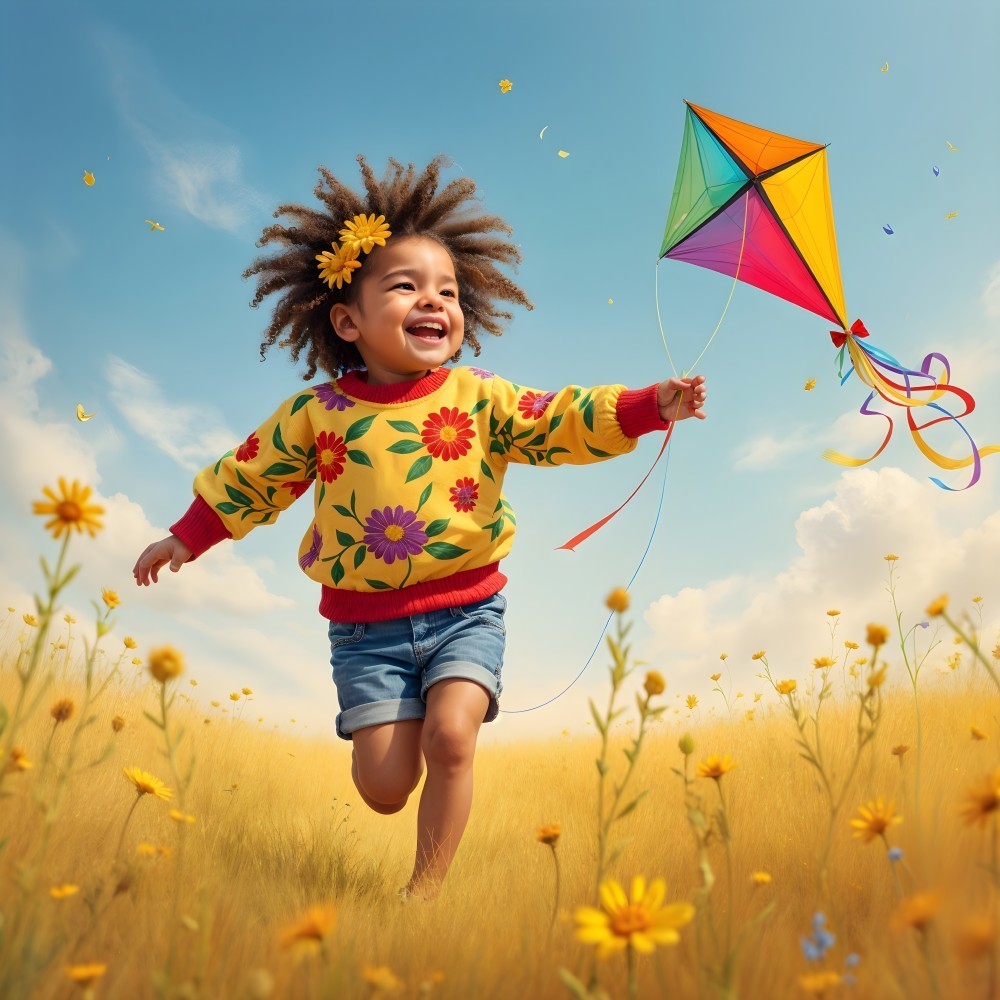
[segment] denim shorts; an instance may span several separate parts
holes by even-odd
[[[331,664],[341,712],[336,717],[337,736],[350,741],[354,730],[375,725],[425,717],[427,689],[438,681],[456,677],[477,682],[487,691],[491,699],[483,722],[491,722],[498,716],[505,637],[504,614],[507,600],[498,593],[479,602],[386,621],[365,623],[330,622]]]

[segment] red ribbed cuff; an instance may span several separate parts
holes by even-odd
[[[232,537],[222,520],[213,509],[199,494],[195,498],[185,515],[169,528],[170,532],[181,540],[192,552],[191,560],[195,559],[220,541]]]
[[[637,438],[644,434],[656,431],[666,431],[670,426],[670,421],[661,420],[657,398],[658,385],[654,385],[641,389],[627,389],[622,391],[617,400],[616,415],[622,431],[628,438]]]

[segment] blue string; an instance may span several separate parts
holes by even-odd
[[[615,614],[611,611],[605,622],[592,652],[578,673],[564,689],[538,705],[522,709],[499,709],[502,714],[520,714],[544,707],[559,698],[579,680],[596,654],[599,648],[610,623]],[[652,545],[663,507],[664,502],[672,441],[667,446],[663,476],[659,501],[653,525],[643,553],[625,589],[629,591],[639,572]]]

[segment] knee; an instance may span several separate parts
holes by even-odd
[[[387,815],[399,812],[406,804],[410,794],[417,786],[423,774],[422,763],[418,768],[415,777],[410,781],[399,781],[398,776],[381,774],[363,783],[359,773],[357,759],[355,755],[352,760],[352,778],[356,788],[363,801],[374,811]]]
[[[475,752],[477,731],[455,724],[443,724],[430,731],[425,730],[422,746],[422,751],[429,767],[433,766],[448,769],[459,769],[469,766],[472,762]]]

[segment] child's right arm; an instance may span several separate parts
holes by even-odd
[[[182,564],[188,561],[192,555],[191,551],[175,534],[148,546],[139,557],[133,569],[134,577],[138,586],[148,586],[151,578],[153,583],[158,582],[158,571],[169,562],[171,572],[178,572]]]

